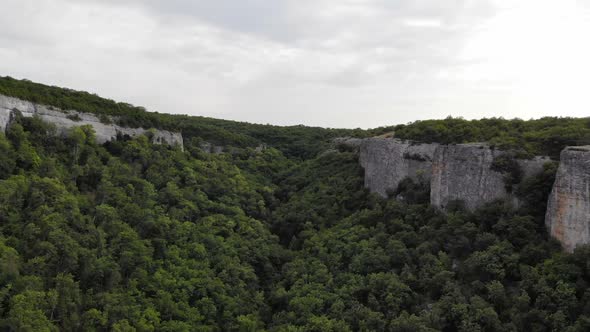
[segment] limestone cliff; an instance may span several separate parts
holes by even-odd
[[[11,111],[8,109],[2,108],[0,105],[0,132],[5,132],[6,129],[10,121],[11,117]]]
[[[179,145],[182,149],[183,143],[183,139],[180,133],[163,130],[124,127],[113,124],[102,123],[96,115],[69,110],[69,111],[60,110],[49,106],[37,104],[15,98],[0,95],[0,131],[4,132],[10,123],[13,111],[18,109],[24,117],[38,116],[45,121],[54,124],[60,133],[64,133],[69,129],[76,126],[88,125],[92,126],[96,134],[96,139],[98,143],[104,143],[115,139],[119,136],[124,136],[135,137],[149,132],[154,143],[160,144]]]
[[[430,182],[431,205],[445,210],[452,201],[461,201],[468,210],[473,210],[485,204],[498,199],[504,199],[518,205],[518,200],[508,192],[507,175],[494,167],[496,159],[501,156],[511,156],[508,152],[494,149],[483,143],[460,144],[456,145],[421,144],[397,139],[385,138],[372,138],[360,140],[360,162],[365,171],[365,187],[386,198],[388,191],[396,190],[399,184],[405,177],[416,178],[420,173],[423,179]],[[510,157],[522,178],[534,175],[543,170],[543,164],[550,160],[546,157],[537,157],[530,159],[514,159]],[[341,141],[347,143],[347,139]]]
[[[551,161],[550,157],[539,156],[529,159],[516,159],[514,155],[507,151],[496,150],[484,143],[459,144],[455,145],[421,144],[389,138],[374,138],[351,141],[347,137],[334,142],[354,147],[359,146],[360,162],[365,171],[365,187],[386,198],[389,191],[396,190],[400,182],[406,177],[416,178],[420,173],[430,184],[430,204],[444,210],[454,201],[461,201],[467,210],[474,210],[489,202],[500,199],[518,206],[518,200],[509,190],[513,192],[523,179],[544,171],[544,164]],[[567,147],[561,154],[561,159],[554,186],[549,199],[545,222],[551,235],[561,242],[565,250],[571,252],[578,245],[590,243],[590,146]]]
[[[462,201],[468,210],[473,210],[485,203],[498,199],[506,198],[508,194],[505,188],[504,176],[499,172],[492,170],[493,159],[501,153],[491,149],[488,145],[479,143],[471,144],[445,145],[441,146],[436,150],[432,167],[431,192],[431,204],[442,209],[446,208],[451,201]]]
[[[360,162],[365,171],[365,187],[372,191],[386,198],[388,191],[396,190],[400,182],[406,177],[416,178],[420,173],[427,181],[430,177],[433,156],[438,144],[419,144],[408,141],[388,138],[372,138],[363,140],[360,144]]]
[[[555,181],[548,203],[545,222],[550,234],[561,242],[566,251],[572,252],[577,245],[590,243],[590,146],[583,146],[579,147],[568,147],[561,152],[560,162]]]

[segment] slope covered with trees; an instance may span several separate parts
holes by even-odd
[[[590,327],[590,247],[581,247],[572,254],[563,253],[558,244],[547,237],[543,222],[544,205],[555,175],[555,165],[548,164],[544,172],[526,181],[516,193],[525,203],[517,210],[496,202],[470,214],[458,208],[445,215],[427,205],[424,185],[406,180],[397,192],[408,198],[403,202],[376,197],[363,189],[363,174],[354,151],[331,148],[330,139],[338,135],[369,136],[395,130],[398,136],[446,142],[513,138],[531,143],[530,151],[560,148],[573,141],[583,141],[590,129],[588,119],[500,120],[467,121],[459,119],[423,122],[371,131],[265,126],[202,118],[136,112],[151,121],[140,125],[181,129],[187,140],[185,150],[150,144],[147,137],[96,145],[91,127],[76,128],[65,137],[56,136],[54,127],[35,118],[19,118],[0,139],[0,331],[502,331],[587,331]],[[95,112],[103,107],[90,102],[98,96],[3,78],[0,92],[61,107]],[[215,140],[234,147],[233,152],[216,155],[203,153],[197,145],[201,140]],[[539,133],[554,131],[561,138],[560,130],[567,130],[572,136],[554,140]],[[68,104],[68,94],[81,96],[80,105]],[[259,152],[252,147],[265,142],[271,147]],[[123,117],[134,112],[124,109],[115,115]],[[468,128],[463,135],[456,134],[457,126]]]
[[[396,126],[395,131],[397,137],[425,142],[437,142],[443,144],[451,144],[473,142],[487,142],[499,148],[516,150],[526,155],[545,155],[557,158],[564,146],[586,145],[590,144],[590,118],[569,118],[549,117],[526,121],[518,119],[509,120],[498,118],[475,120],[467,120],[449,117],[443,120],[434,120],[420,121],[406,125]]]
[[[17,80],[10,77],[0,77],[0,94],[51,106],[66,110],[74,110],[113,117],[117,123],[123,126],[166,129],[174,131],[182,131],[185,141],[189,142],[193,139],[202,140],[221,145],[229,145],[235,147],[253,147],[261,144],[265,144],[278,148],[289,157],[309,158],[327,148],[326,142],[332,138],[346,136],[366,137],[374,133],[381,133],[382,130],[371,131],[340,129],[327,129],[315,127],[295,126],[286,127],[254,124],[195,116],[165,114],[152,112],[146,112],[145,108],[103,98],[91,93],[35,83],[25,80]]]

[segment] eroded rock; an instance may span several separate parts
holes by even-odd
[[[0,132],[2,132],[4,133],[7,128],[9,123],[11,119],[11,110],[4,108],[0,107]]]
[[[545,222],[551,236],[559,240],[566,251],[572,252],[577,245],[590,243],[590,146],[582,146],[578,147],[568,147],[561,152],[559,165],[554,185],[548,201]]]
[[[430,180],[431,169],[433,157],[438,144],[420,144],[412,142],[389,138],[371,138],[360,141],[360,161],[361,165],[365,170],[365,187],[371,191],[377,193],[383,197],[387,197],[389,191],[395,191],[399,184],[404,178],[408,177],[416,179],[420,175],[426,180]]]
[[[486,144],[480,143],[469,143],[471,144],[443,145],[436,150],[432,166],[431,189],[431,204],[444,210],[452,201],[461,201],[467,210],[473,210],[486,203],[499,199],[507,198],[508,194],[506,190],[503,174],[491,169],[494,158],[502,153],[492,149]]]
[[[3,133],[10,123],[14,110],[18,110],[25,117],[39,116],[42,120],[55,125],[57,129],[61,134],[65,133],[71,128],[76,126],[89,125],[94,129],[97,142],[101,144],[116,139],[120,136],[125,136],[134,137],[146,134],[151,137],[152,141],[157,144],[179,145],[182,149],[183,145],[183,139],[181,133],[164,130],[124,127],[109,123],[103,123],[96,115],[89,113],[84,113],[70,110],[68,111],[60,110],[49,106],[37,104],[11,97],[0,95],[0,129]]]

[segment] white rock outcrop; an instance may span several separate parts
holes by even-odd
[[[371,138],[360,141],[360,161],[361,165],[365,170],[365,187],[371,191],[377,193],[383,197],[387,197],[389,191],[395,191],[402,180],[407,177],[416,179],[420,175],[426,180],[430,179],[433,156],[438,144],[421,144],[389,138]]]
[[[57,109],[53,107],[34,103],[16,98],[0,95],[0,131],[4,132],[10,123],[14,110],[18,110],[23,116],[28,117],[37,116],[47,122],[54,124],[59,132],[63,134],[73,127],[85,125],[92,126],[96,134],[96,141],[101,144],[109,141],[116,140],[118,136],[125,136],[134,137],[146,134],[151,133],[153,142],[157,144],[179,145],[182,149],[183,145],[183,139],[181,133],[164,130],[124,127],[114,124],[103,123],[96,115],[90,113],[86,113],[70,110],[66,111]]]
[[[488,145],[480,143],[443,145],[436,150],[432,167],[431,190],[431,204],[444,210],[451,201],[462,201],[468,210],[473,210],[486,203],[499,199],[507,198],[508,194],[506,190],[503,174],[492,170],[492,164],[495,157],[499,156],[501,152],[491,149]]]
[[[8,109],[0,107],[0,132],[5,132],[11,119],[12,111]]]
[[[359,146],[360,153],[359,158],[361,166],[365,169],[365,187],[386,198],[388,193],[397,189],[400,182],[407,177],[415,179],[420,175],[421,179],[429,181],[430,187],[430,203],[444,211],[450,203],[456,201],[462,201],[467,210],[474,210],[485,204],[499,199],[503,199],[512,203],[516,206],[520,203],[516,197],[507,191],[506,175],[494,169],[493,165],[496,158],[509,152],[494,149],[484,143],[476,143],[451,145],[425,144],[391,138],[371,138],[363,139],[350,146]],[[522,174],[523,179],[537,174],[543,170],[543,165],[551,160],[547,157],[535,157],[530,159],[515,159]],[[347,143],[349,139],[342,139],[336,142]]]

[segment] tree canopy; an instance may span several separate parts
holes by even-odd
[[[495,201],[472,213],[458,208],[445,215],[428,205],[427,186],[406,179],[395,193],[408,198],[404,202],[377,197],[363,188],[363,172],[355,152],[329,143],[336,136],[368,137],[395,130],[396,136],[445,143],[486,140],[501,145],[527,146],[524,152],[555,155],[563,146],[584,141],[590,128],[588,120],[551,118],[529,121],[493,119],[470,121],[459,119],[434,120],[367,131],[257,125],[196,117],[155,114],[89,94],[6,78],[0,79],[0,93],[64,108],[119,116],[139,125],[181,129],[186,141],[185,149],[152,144],[146,136],[97,145],[91,126],[74,127],[66,136],[58,136],[53,126],[36,118],[18,118],[0,138],[0,330],[13,331],[520,331],[586,331],[590,329],[590,247],[582,246],[567,255],[545,230],[543,212],[557,169],[549,163],[542,173],[524,180],[515,192],[523,203],[518,209]],[[207,154],[198,147],[204,139],[233,147],[230,153]],[[254,149],[260,143],[269,144],[267,149]],[[507,160],[497,167],[510,166]]]

